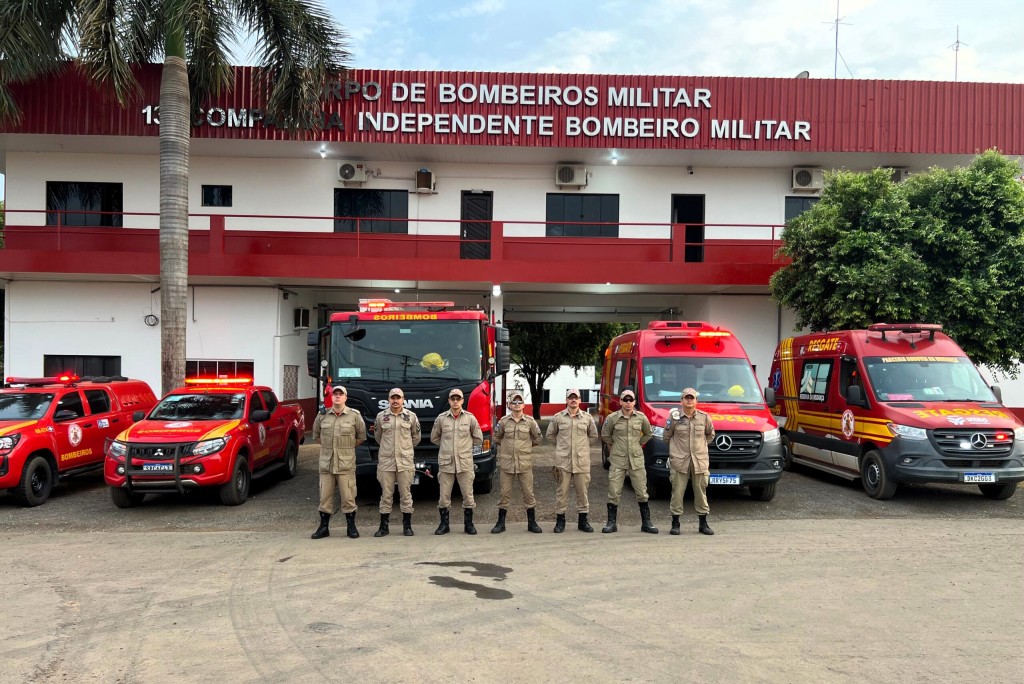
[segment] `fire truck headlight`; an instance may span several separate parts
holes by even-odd
[[[197,443],[193,449],[193,454],[200,456],[206,456],[217,452],[223,449],[227,444],[227,438],[217,438],[216,439],[206,440]]]
[[[127,445],[123,442],[115,440],[111,440],[108,445],[107,454],[113,458],[120,460],[124,458],[127,452]]]
[[[1022,426],[1014,429],[1013,433],[1014,439],[1020,441],[1024,440],[1024,426]]]
[[[16,434],[0,437],[0,454],[5,454],[11,451],[18,443],[21,437],[20,433],[16,433]]]
[[[921,428],[892,423],[887,423],[887,428],[893,436],[909,440],[927,440],[927,431]]]
[[[652,426],[652,432],[653,438],[659,439],[663,439],[665,430],[664,426]]]
[[[774,428],[769,430],[768,430],[763,433],[763,443],[772,443],[780,441],[780,432],[778,428]]]

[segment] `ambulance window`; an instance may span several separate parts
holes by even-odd
[[[845,397],[847,389],[851,386],[859,386],[863,387],[863,383],[860,374],[857,363],[857,359],[850,357],[845,357],[841,359],[840,376],[839,394]]]
[[[799,399],[804,401],[825,402],[827,398],[827,392],[832,366],[832,360],[809,360],[804,362],[799,387]]]
[[[93,414],[106,413],[110,411],[111,404],[107,391],[100,389],[85,390],[86,399],[89,405],[90,413]]]
[[[268,412],[273,413],[278,404],[276,397],[271,391],[261,391],[260,394]]]
[[[628,386],[629,380],[629,359],[625,358],[616,362],[615,379],[613,390],[614,395],[618,395],[624,387]]]
[[[59,400],[55,409],[55,415],[62,411],[71,411],[75,413],[77,418],[84,417],[85,413],[81,397],[78,391],[70,391]]]

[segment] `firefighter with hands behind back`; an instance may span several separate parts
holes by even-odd
[[[617,512],[625,477],[628,475],[638,502],[642,522],[640,531],[657,535],[658,529],[652,525],[648,501],[647,478],[643,447],[653,436],[651,424],[646,415],[635,410],[636,394],[631,388],[624,388],[620,394],[620,410],[613,412],[605,419],[601,433],[601,439],[609,448],[608,503],[608,522],[601,532],[612,533],[617,531]]]
[[[681,408],[672,409],[662,440],[669,442],[671,495],[670,510],[672,517],[671,535],[680,535],[680,516],[683,512],[683,499],[688,482],[693,482],[694,503],[699,519],[699,532],[706,535],[714,534],[707,522],[709,509],[706,491],[709,481],[709,454],[708,445],[715,439],[715,431],[710,415],[697,409],[697,391],[693,388],[685,388],[681,394]]]
[[[545,437],[555,443],[555,471],[557,481],[556,500],[556,524],[553,531],[558,534],[564,531],[570,484],[575,485],[578,513],[578,530],[585,532],[594,532],[588,521],[589,507],[588,489],[591,477],[591,444],[597,442],[598,434],[595,421],[590,414],[580,409],[580,393],[578,389],[572,388],[567,391],[566,400],[567,408],[551,417]]]
[[[539,427],[535,419],[524,412],[524,395],[520,390],[513,390],[508,397],[511,414],[504,416],[498,421],[494,434],[494,439],[498,449],[497,458],[500,471],[500,494],[498,520],[491,532],[497,534],[505,531],[505,520],[514,485],[518,483],[526,509],[528,520],[528,531],[535,533],[543,532],[536,521],[535,513],[536,501],[533,484],[532,448],[539,445],[542,439]]]
[[[458,479],[464,507],[464,532],[473,536],[477,533],[473,521],[473,511],[475,504],[473,493],[474,469],[473,450],[482,446],[483,434],[475,416],[463,408],[464,394],[459,388],[453,388],[449,394],[449,409],[438,416],[432,428],[431,442],[439,446],[438,460],[439,508],[440,523],[434,534],[438,535],[447,534],[450,530],[450,515],[451,495],[454,483]]]
[[[318,414],[314,422],[312,433],[313,440],[320,443],[319,472],[320,507],[320,525],[310,538],[317,539],[329,536],[329,520],[339,510],[335,503],[335,488],[340,493],[341,509],[346,516],[348,538],[359,538],[355,522],[356,510],[356,448],[366,440],[366,427],[359,411],[346,406],[347,392],[344,386],[337,385],[332,388],[332,407],[325,412]]]
[[[411,489],[415,474],[414,448],[422,440],[421,427],[417,415],[404,407],[404,391],[400,388],[393,388],[389,393],[389,407],[379,412],[373,425],[373,436],[379,446],[378,453],[377,476],[382,492],[379,505],[380,519],[379,529],[374,534],[375,538],[389,535],[389,525],[396,483],[398,490],[403,521],[403,536],[413,536],[412,524],[413,504]]]

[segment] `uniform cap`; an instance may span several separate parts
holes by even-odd
[[[345,387],[341,385],[335,385],[332,390],[332,395],[339,393],[347,395],[347,391]]]
[[[389,394],[389,398],[396,395],[400,397],[404,398],[404,393],[402,389],[397,387],[390,390]]]
[[[568,398],[574,394],[577,398],[581,397],[580,390],[576,388],[571,388],[566,390],[566,398]]]
[[[455,388],[450,391],[449,396],[449,397],[456,396],[460,397],[460,398],[464,396],[462,391],[457,388]]]
[[[518,391],[513,391],[509,396],[509,401],[519,398],[520,400],[524,400],[524,396],[522,392]]]
[[[698,393],[693,387],[689,387],[682,390],[681,397],[691,396],[697,399]]]
[[[635,399],[635,394],[632,390],[628,389],[621,391],[620,398],[622,398],[629,397]]]

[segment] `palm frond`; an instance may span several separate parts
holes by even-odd
[[[189,82],[193,106],[208,96],[215,96],[232,86],[234,74],[228,56],[228,48],[236,28],[233,14],[223,0],[187,0],[183,3],[187,12],[186,37],[186,51],[189,70]]]
[[[20,121],[20,112],[7,86],[59,71],[67,65],[76,19],[74,0],[53,0],[49,2],[34,2],[30,0],[0,0],[0,120]]]
[[[90,79],[113,88],[117,101],[123,105],[141,94],[141,88],[133,71],[133,58],[140,50],[140,37],[134,33],[134,26],[130,20],[132,13],[124,11],[127,3],[117,0],[79,0],[79,66]]]

